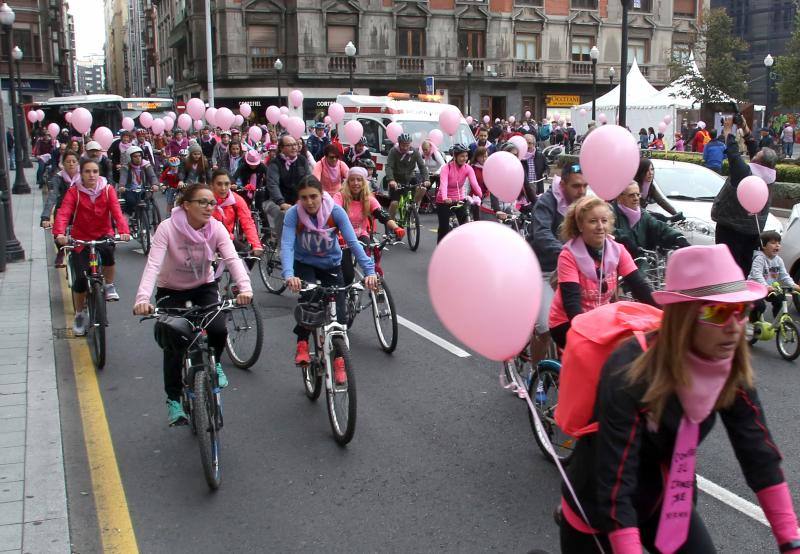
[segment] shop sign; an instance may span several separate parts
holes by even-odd
[[[580,95],[560,94],[552,94],[550,95],[546,95],[546,105],[549,107],[571,107],[582,104]]]

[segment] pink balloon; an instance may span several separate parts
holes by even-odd
[[[248,136],[251,141],[256,142],[260,141],[263,135],[262,130],[257,126],[251,126],[248,131]]]
[[[290,135],[296,139],[301,138],[306,129],[305,122],[301,118],[296,116],[289,117],[286,127]]]
[[[345,113],[344,107],[340,104],[334,101],[328,108],[328,115],[330,116],[332,121],[336,124],[340,124],[343,120]]]
[[[286,106],[281,106],[280,108],[280,112],[283,114],[289,114],[289,108]]]
[[[266,109],[266,116],[269,123],[274,125],[278,123],[281,114],[280,110],[277,106],[271,105]]]
[[[165,131],[172,131],[172,128],[173,130],[175,124],[175,120],[171,117],[168,116],[163,118],[162,119],[164,123],[164,127]]]
[[[765,206],[768,200],[769,194],[768,186],[764,180],[757,176],[751,175],[741,180],[737,188],[737,197],[742,207],[750,214],[757,214],[761,212]]]
[[[242,103],[239,107],[239,112],[243,117],[244,118],[249,118],[252,112],[252,107],[247,103]]]
[[[205,110],[205,119],[209,126],[213,127],[217,126],[216,119],[216,115],[218,111],[215,107],[210,107]]]
[[[50,133],[51,137],[56,137],[59,133],[60,131],[60,127],[55,123],[50,123],[47,127],[48,132]]]
[[[177,117],[178,117],[174,111],[169,111],[167,114],[169,117],[173,119],[173,121],[177,121]]]
[[[524,113],[526,119],[530,119],[531,115],[531,113],[530,111],[526,111],[525,114]]]
[[[488,189],[499,199],[504,202],[513,202],[517,200],[522,189],[524,177],[524,170],[518,158],[509,152],[501,151],[490,155],[484,164],[483,173],[484,181]]]
[[[513,116],[509,116],[508,120],[509,124],[514,124],[516,120],[515,116],[511,115]]]
[[[488,115],[484,115],[482,119],[484,123],[485,124],[489,124],[491,120],[490,116]]]
[[[399,136],[403,133],[403,129],[402,125],[396,122],[392,122],[387,126],[386,131],[387,137],[393,142],[397,142]]]
[[[99,143],[103,150],[108,150],[114,140],[114,136],[111,130],[106,127],[102,126],[96,129],[93,136],[94,140]]]
[[[155,119],[152,123],[150,128],[152,132],[156,135],[162,135],[165,129],[165,125],[163,119]]]
[[[363,127],[361,123],[355,120],[352,120],[345,124],[344,129],[344,134],[346,139],[349,144],[356,144],[363,135]]]
[[[607,122],[607,117],[604,113],[600,113],[598,117],[598,121],[602,124],[608,123]]]
[[[303,102],[303,93],[299,90],[292,90],[289,94],[288,98],[290,103],[292,107],[297,108],[301,107]]]
[[[78,107],[72,113],[72,117],[71,124],[76,130],[82,134],[87,134],[91,130],[91,126],[93,119],[91,113],[86,108]]]
[[[72,112],[66,112],[64,115],[65,121],[68,123],[70,123],[73,117]]]
[[[667,123],[662,121],[658,125],[658,129],[660,133],[664,133],[666,131],[667,127]]]
[[[539,264],[531,248],[523,238],[506,226],[491,221],[478,221],[461,226],[450,232],[436,248],[431,258],[428,270],[428,290],[434,310],[446,328],[459,340],[478,353],[492,360],[503,361],[513,357],[528,344],[539,310],[542,282]],[[474,295],[474,283],[481,283],[481,294]],[[513,263],[515,271],[508,271],[509,263]],[[517,166],[522,167],[518,160],[514,160]]]
[[[279,118],[279,123],[281,127],[286,128],[289,120],[289,118],[288,114],[286,114],[282,113]]]
[[[556,112],[554,112],[551,116],[551,120],[553,121],[557,121],[560,117],[560,114]]]
[[[205,125],[203,121],[201,120],[195,120],[193,124],[194,129],[198,131],[202,129]]]
[[[191,128],[192,124],[192,119],[190,115],[186,113],[179,115],[177,122],[178,127],[182,130],[186,132]]]
[[[244,121],[244,117],[240,114],[236,114],[234,119],[234,123],[233,125],[237,127],[241,127],[243,125]]]
[[[444,136],[441,130],[437,129],[432,129],[428,134],[428,138],[435,146],[439,147],[443,142]]]
[[[474,119],[472,116],[468,116],[465,118],[468,125],[472,125],[474,121]]]
[[[580,163],[583,173],[589,185],[596,195],[605,200],[610,201],[615,198],[631,183],[638,168],[640,155],[638,144],[631,134],[625,128],[615,125],[605,125],[598,128],[588,135],[584,141],[580,154]]]
[[[38,121],[38,115],[35,110],[30,110],[27,115],[27,118],[30,123],[34,123]]]
[[[45,114],[43,110],[39,109],[37,110],[36,111],[37,115],[37,119],[40,123],[41,122],[45,119]]]
[[[585,116],[587,114],[587,110],[585,108],[581,108],[579,111],[579,113],[581,116]]]
[[[672,121],[672,116],[668,114],[664,116],[663,120],[668,126]]]
[[[323,121],[326,125],[330,125],[332,122],[332,118],[328,115],[327,115],[323,118]]]
[[[205,104],[202,99],[196,98],[191,98],[186,104],[186,112],[192,119],[197,120],[202,119],[204,115],[206,110]]]
[[[528,150],[528,145],[526,140],[523,136],[515,135],[510,138],[509,142],[515,145],[519,152],[518,158],[521,160],[527,154]]]
[[[449,135],[453,135],[457,132],[461,117],[461,113],[457,108],[450,106],[441,112],[439,116],[439,124],[443,132]]]
[[[140,114],[139,119],[140,124],[145,128],[150,128],[154,119],[151,113],[145,111]]]
[[[229,108],[225,107],[218,109],[214,115],[214,124],[218,127],[223,130],[229,130],[233,124],[235,119],[235,115],[233,113]]]
[[[135,123],[133,119],[129,117],[123,117],[122,122],[122,128],[128,131],[133,131],[134,127],[135,127]]]

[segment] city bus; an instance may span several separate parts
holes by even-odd
[[[40,109],[44,111],[45,115],[44,123],[56,122],[62,128],[67,126],[64,114],[79,107],[84,107],[92,113],[93,119],[92,127],[105,126],[115,132],[120,129],[123,117],[130,117],[138,123],[137,119],[142,112],[148,111],[155,117],[161,117],[174,109],[173,100],[166,98],[125,98],[117,95],[97,94],[72,96],[55,97],[43,102],[36,102],[24,105],[26,121],[28,111]]]

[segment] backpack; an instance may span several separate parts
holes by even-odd
[[[710,134],[704,131],[703,134],[703,139],[702,141],[704,145],[708,144],[711,140]]]
[[[643,335],[660,327],[662,312],[658,308],[640,303],[622,301],[604,305],[575,317],[567,334],[567,345],[562,356],[562,366],[559,381],[559,401],[556,407],[555,420],[564,433],[577,438],[598,431],[598,422],[592,422],[597,390],[603,366],[614,350],[624,341],[634,335],[643,350],[648,349]]]

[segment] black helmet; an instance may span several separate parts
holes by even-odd
[[[160,316],[154,326],[154,334],[156,342],[162,349],[179,352],[187,349],[196,335],[193,324],[187,318],[171,316]]]
[[[411,143],[412,141],[411,135],[407,133],[403,133],[399,135],[398,139],[398,143]]]
[[[368,158],[364,159],[359,159],[355,165],[360,166],[369,169],[375,169],[376,167],[375,163],[374,162],[371,158]]]
[[[315,302],[299,302],[295,308],[294,313],[295,320],[300,326],[310,330],[323,326],[326,322],[327,314],[325,303]]]
[[[457,144],[454,144],[451,150],[452,155],[456,155],[462,153],[467,153],[469,152],[469,148],[463,144],[459,143],[455,143]]]

